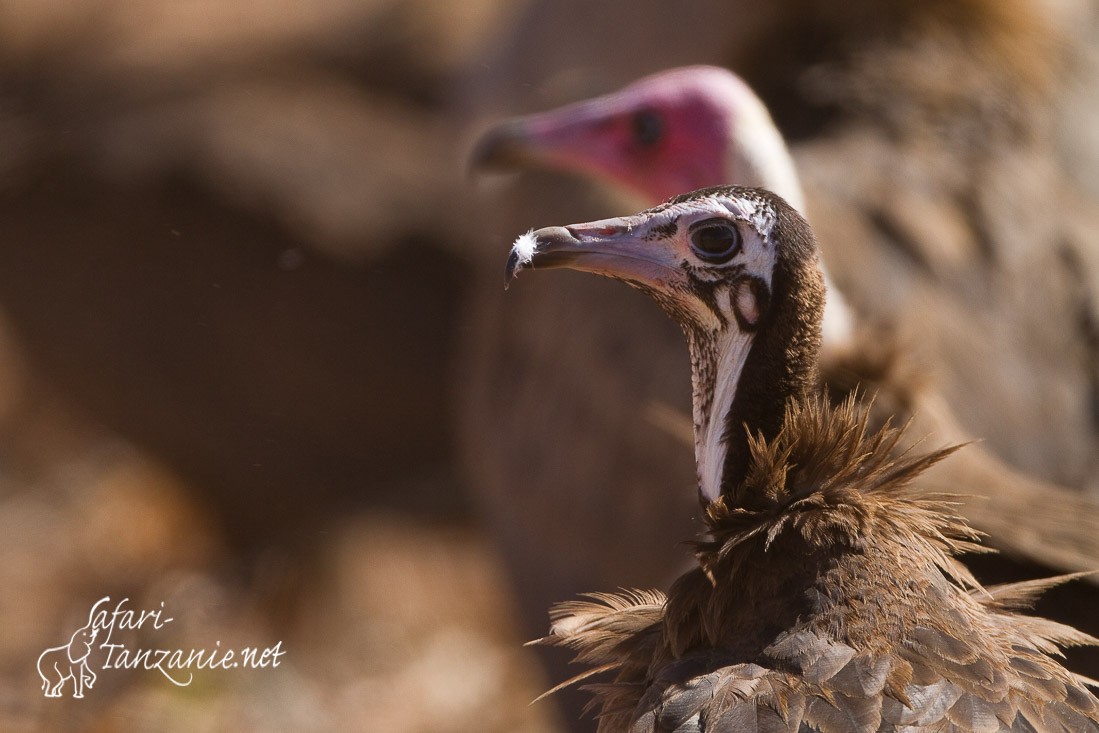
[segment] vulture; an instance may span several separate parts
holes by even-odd
[[[793,160],[765,105],[743,80],[724,68],[699,66],[664,71],[636,82],[617,92],[543,113],[507,120],[492,127],[480,139],[472,157],[478,167],[504,169],[541,166],[585,173],[615,182],[655,204],[684,191],[725,183],[761,186],[777,193],[798,210],[805,212],[804,198]],[[1099,506],[1078,492],[1036,479],[1008,465],[979,445],[920,478],[928,484],[966,484],[978,495],[1003,494],[1000,501],[973,500],[961,507],[971,525],[990,534],[999,547],[1017,556],[1063,570],[1099,569]],[[969,440],[943,394],[905,365],[916,360],[896,341],[896,329],[867,315],[855,315],[825,276],[828,289],[823,332],[823,374],[832,394],[842,398],[857,386],[874,393],[881,412],[918,420],[917,433],[952,443]],[[1029,524],[1025,532],[1010,531],[1020,520]]]
[[[871,426],[852,398],[835,407],[820,391],[818,365],[825,290],[814,233],[793,207],[765,189],[723,185],[682,195],[640,214],[530,232],[517,240],[507,264],[507,281],[525,269],[566,267],[622,280],[654,299],[686,335],[690,360],[696,476],[706,531],[694,545],[697,565],[674,582],[667,594],[638,590],[598,594],[554,607],[550,634],[539,643],[570,648],[589,669],[570,683],[603,673],[611,679],[590,685],[601,731],[655,732],[808,731],[847,733],[862,731],[1099,731],[1099,700],[1055,658],[1061,647],[1099,642],[1074,628],[1020,612],[1039,592],[1066,578],[982,587],[955,555],[978,548],[978,534],[953,512],[950,497],[913,490],[912,481],[955,449],[901,449],[904,429]]]
[[[990,500],[959,496],[964,513],[1012,555],[976,556],[970,566],[988,584],[1048,573],[1020,565],[1017,557],[1043,557],[1044,568],[1093,570],[1097,536],[1089,494],[1099,487],[1099,207],[1061,161],[1087,159],[1087,140],[1067,136],[1061,117],[1067,92],[1089,71],[1078,61],[1096,18],[1070,17],[1032,0],[785,0],[768,4],[722,3],[680,13],[654,40],[651,30],[668,13],[664,3],[537,1],[518,37],[490,69],[514,91],[488,105],[501,116],[546,109],[608,91],[661,68],[705,64],[734,67],[759,95],[789,147],[829,274],[856,317],[861,364],[854,374],[828,369],[838,397],[860,382],[876,413],[914,415],[912,437],[930,436],[929,448],[978,439],[979,443],[917,478],[928,489],[950,481]],[[695,530],[691,454],[666,431],[670,406],[676,435],[690,432],[688,364],[678,328],[654,309],[639,307],[637,291],[567,271],[549,282],[535,278],[506,294],[490,286],[474,287],[460,385],[458,451],[465,477],[510,573],[523,630],[532,637],[543,631],[545,608],[581,588],[664,587],[684,569],[675,544]],[[483,218],[495,222],[500,247],[538,211],[543,221],[579,221],[635,211],[693,186],[616,198],[622,189],[536,172],[500,183]],[[1099,636],[1091,584],[1064,584],[1043,598],[1041,612]],[[1099,675],[1099,651],[1082,647],[1069,654],[1092,677]],[[650,138],[657,127],[644,117],[612,121],[620,129]],[[1030,477],[1083,490],[1047,501]],[[556,679],[565,673],[564,659],[556,650],[537,650]],[[478,275],[491,284],[500,276],[496,262],[478,262]],[[569,688],[556,701],[579,710],[584,696]],[[577,18],[567,34],[546,16]],[[685,36],[695,43],[690,54],[676,50],[672,41]],[[701,185],[746,182],[734,179],[700,181]],[[873,338],[878,326],[888,327],[888,338]],[[824,359],[834,356],[825,332]]]

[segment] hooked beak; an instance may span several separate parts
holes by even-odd
[[[501,121],[489,129],[479,138],[470,156],[469,171],[488,171],[505,172],[524,167],[539,160],[537,140],[524,118]]]
[[[547,227],[520,236],[511,250],[505,269],[506,286],[525,268],[568,268],[625,280],[631,284],[664,290],[685,282],[686,277],[672,244],[665,238],[652,236],[649,225],[642,218],[631,216],[560,227]]]

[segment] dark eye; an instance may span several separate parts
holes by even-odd
[[[703,222],[693,227],[690,233],[690,239],[692,248],[701,259],[714,263],[724,262],[730,259],[740,251],[741,245],[740,233],[734,225],[727,221],[719,219]]]
[[[631,121],[632,129],[635,140],[643,147],[649,147],[659,142],[663,135],[664,129],[664,124],[660,115],[651,109],[643,109],[634,114]]]

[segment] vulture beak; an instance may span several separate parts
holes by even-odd
[[[487,130],[474,146],[470,161],[470,170],[507,172],[530,167],[542,166],[564,170],[598,171],[607,165],[607,159],[613,157],[602,130],[597,123],[609,114],[602,106],[586,101],[550,111],[502,121]]]
[[[488,129],[478,140],[471,155],[469,165],[471,171],[511,171],[538,160],[537,141],[524,118],[503,121]]]
[[[687,279],[672,241],[651,231],[653,223],[645,217],[629,216],[564,227],[547,227],[520,236],[513,247],[506,265],[505,278],[508,285],[523,268],[569,268],[624,280],[632,284],[665,291],[686,283]]]

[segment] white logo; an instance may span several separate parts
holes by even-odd
[[[60,697],[66,680],[72,680],[72,697],[81,699],[85,688],[91,688],[96,680],[96,676],[89,666],[87,660],[98,631],[89,619],[88,624],[76,631],[68,644],[47,649],[38,658],[37,666],[39,674],[42,679],[42,689],[46,697]]]
[[[95,650],[105,651],[105,657],[98,669],[156,670],[172,684],[183,687],[192,683],[194,669],[223,670],[277,668],[285,652],[281,648],[282,641],[268,648],[221,649],[221,640],[216,641],[213,648],[169,649],[133,648],[121,640],[111,641],[116,631],[160,630],[175,619],[164,616],[164,603],[159,609],[137,610],[127,607],[130,598],[125,598],[116,603],[113,609],[100,608],[112,600],[107,595],[97,601],[89,612],[88,623],[75,631],[68,644],[47,649],[38,657],[37,668],[42,681],[42,690],[46,697],[61,697],[66,682],[72,680],[72,698],[83,698],[85,690],[92,688],[97,679],[88,658],[99,658]]]

